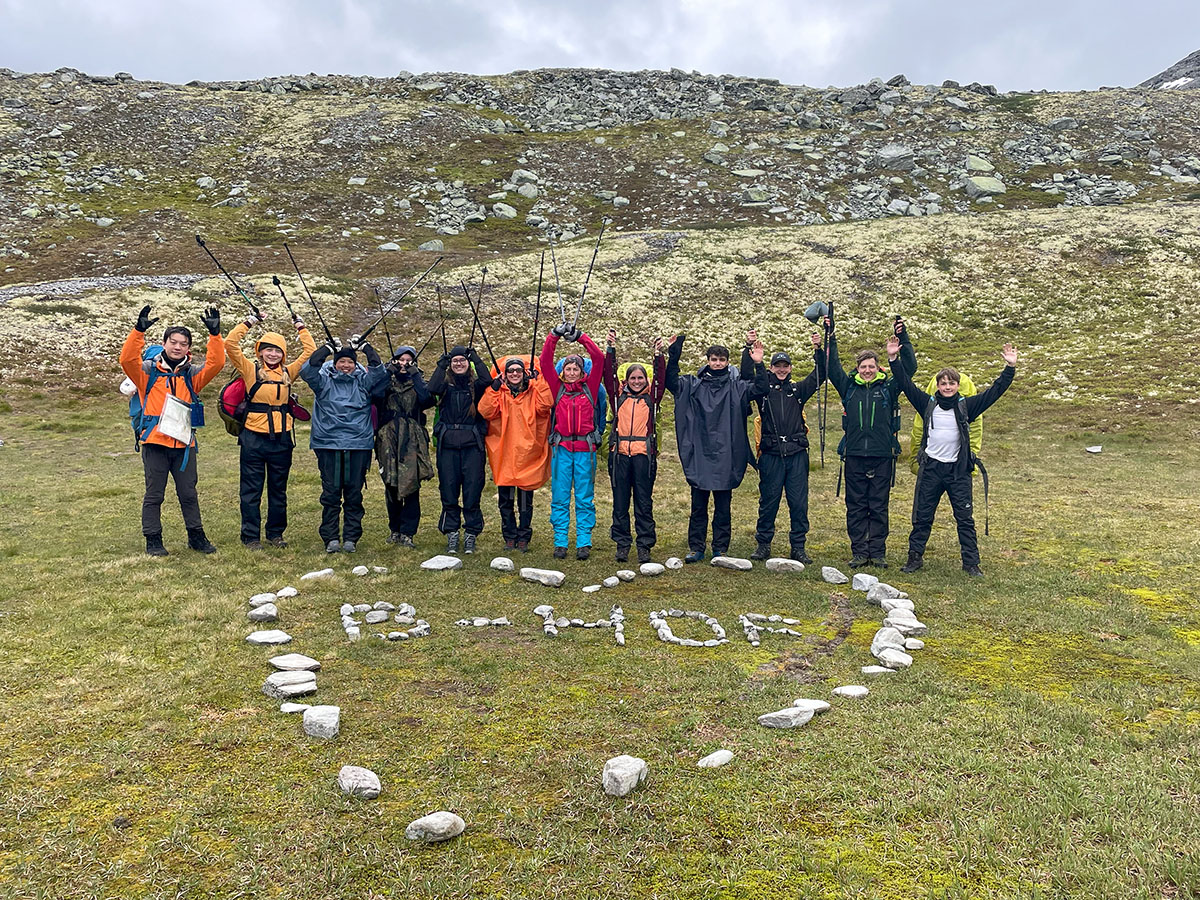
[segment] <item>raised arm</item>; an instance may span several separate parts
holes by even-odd
[[[563,326],[555,326],[555,330],[551,331],[547,336],[539,358],[540,373],[545,380],[552,396],[557,396],[561,386],[561,381],[555,369],[555,351],[560,336],[556,330]]]
[[[1017,352],[1011,343],[1006,343],[1003,348],[1002,355],[1006,364],[999,377],[987,388],[972,397],[966,398],[966,412],[968,421],[974,420],[999,399],[1012,383],[1016,373]]]
[[[299,375],[300,368],[309,359],[316,349],[315,341],[302,320],[298,317],[294,317],[294,322],[302,347],[302,351],[299,357],[287,366],[289,378],[295,380]]]
[[[918,367],[916,355],[905,324],[903,319],[898,317],[894,324],[894,331],[900,343],[899,350],[899,360],[906,368],[911,378],[915,377]]]
[[[669,341],[668,355],[664,378],[665,388],[674,395],[678,394],[680,386],[679,366],[682,349],[687,334],[681,333]]]
[[[244,321],[239,323],[231,329],[224,341],[226,356],[243,379],[249,385],[253,385],[256,375],[254,362],[246,358],[241,349],[241,342],[248,332],[251,325],[261,321],[256,315],[250,314]]]
[[[799,384],[800,399],[802,403],[806,401],[813,396],[826,376],[825,367],[825,354],[820,345],[820,336],[815,331],[812,335],[814,367],[806,377]]]
[[[313,353],[300,369],[299,375],[312,389],[318,397],[325,386],[325,380],[320,371],[323,365],[333,351],[329,344],[324,344]]]
[[[841,397],[844,397],[849,388],[850,380],[842,368],[839,357],[836,338],[835,334],[831,331],[828,338],[827,351],[827,366],[826,375],[830,382]]]
[[[651,393],[652,401],[656,404],[661,403],[666,387],[666,361],[663,349],[663,343],[661,338],[656,338],[654,342],[653,373],[653,379],[651,387]]]
[[[443,394],[447,389],[447,372],[450,362],[450,357],[448,353],[444,353],[437,361],[434,371],[431,375],[427,384],[429,392],[433,395],[437,396]]]
[[[931,396],[916,386],[913,382],[907,367],[902,363],[892,366],[892,376],[911,404],[918,415],[924,415],[930,401]]]
[[[615,338],[615,333],[611,328],[608,334],[607,347],[603,369],[603,381],[607,395],[609,405],[614,414],[616,410],[617,380],[617,368]]]

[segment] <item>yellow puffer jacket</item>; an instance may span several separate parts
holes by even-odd
[[[267,331],[254,344],[255,360],[251,361],[242,353],[241,342],[250,328],[243,321],[231,330],[225,340],[226,354],[245,383],[248,396],[256,382],[262,382],[251,401],[253,405],[264,404],[274,408],[269,411],[248,411],[243,429],[262,434],[281,435],[289,432],[293,424],[293,417],[287,412],[292,382],[298,378],[300,369],[316,349],[315,341],[305,326],[298,326],[298,335],[303,349],[300,356],[289,364],[287,360],[287,342],[282,334]],[[284,354],[281,363],[272,369],[261,361],[261,348],[265,345],[277,346]]]

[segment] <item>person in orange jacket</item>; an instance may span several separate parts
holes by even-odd
[[[150,316],[151,307],[147,305],[141,310],[135,325],[125,340],[119,359],[122,370],[136,388],[143,410],[137,433],[144,470],[145,488],[142,510],[142,531],[146,541],[146,553],[152,556],[168,556],[162,539],[161,506],[164,499],[168,475],[172,476],[187,531],[189,548],[209,555],[216,550],[204,533],[199,507],[197,487],[197,446],[194,430],[187,444],[161,433],[160,421],[168,393],[195,410],[198,392],[219,374],[225,363],[225,348],[220,335],[220,313],[215,307],[207,308],[201,318],[210,333],[203,366],[193,365],[191,356],[192,336],[188,328],[177,325],[165,329],[161,352],[156,355],[145,354],[145,331],[159,320]]]
[[[248,403],[246,417],[238,440],[240,448],[240,488],[241,540],[248,549],[261,549],[260,533],[261,521],[260,503],[265,482],[267,493],[266,541],[280,549],[287,546],[283,536],[287,523],[287,503],[286,490],[295,441],[292,432],[294,421],[290,411],[292,384],[299,376],[300,369],[316,349],[315,341],[298,315],[292,317],[303,349],[299,357],[289,364],[287,360],[286,340],[281,334],[267,331],[255,342],[253,362],[245,357],[240,345],[249,328],[266,319],[252,313],[228,333],[224,344],[229,358],[245,383]]]
[[[498,361],[503,368],[503,378],[496,372],[490,389],[485,391],[477,405],[478,413],[490,422],[486,442],[487,455],[498,490],[498,502],[505,548],[527,552],[532,533],[533,492],[548,481],[550,474],[549,432],[554,399],[544,379],[528,371],[526,359],[514,356]]]

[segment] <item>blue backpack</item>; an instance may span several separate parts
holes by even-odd
[[[169,379],[183,378],[191,399],[191,424],[193,428],[203,427],[204,423],[203,403],[199,400],[193,385],[190,366],[181,373],[161,373],[155,365],[147,374],[147,383],[144,393],[135,390],[129,401],[129,412],[130,422],[134,435],[134,444],[135,452],[140,452],[140,444],[148,433],[157,425],[159,417],[146,414],[144,407],[144,397],[148,397],[153,386],[159,377],[165,377]],[[153,360],[160,356],[163,349],[161,345],[147,345],[142,352],[143,361]]]

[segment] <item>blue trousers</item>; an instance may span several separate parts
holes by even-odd
[[[568,546],[570,524],[571,496],[574,491],[576,519],[576,547],[590,546],[592,533],[596,520],[594,497],[594,488],[596,465],[596,452],[570,451],[560,445],[553,448],[552,463],[552,491],[550,523],[554,531],[554,543],[556,547]]]

